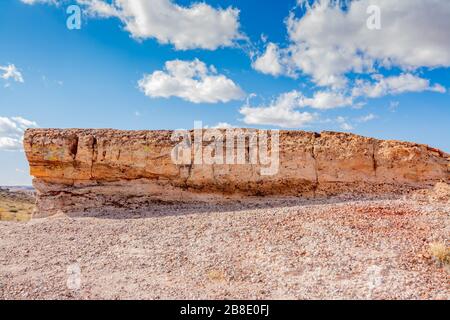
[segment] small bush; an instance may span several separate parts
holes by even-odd
[[[436,242],[431,244],[430,243],[429,251],[432,257],[438,261],[441,264],[445,266],[450,266],[450,247],[447,247],[444,243]]]
[[[222,282],[220,281],[225,281],[225,275],[222,271],[218,270],[211,270],[209,271],[208,271],[207,275],[209,279],[209,280],[213,281],[217,281]]]

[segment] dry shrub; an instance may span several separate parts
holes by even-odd
[[[224,272],[223,272],[219,270],[209,270],[207,274],[209,280],[214,281],[222,282],[225,281],[225,276]]]
[[[448,247],[443,243],[439,242],[435,242],[431,244],[430,243],[429,251],[432,257],[441,264],[446,267],[450,266],[450,247]]]

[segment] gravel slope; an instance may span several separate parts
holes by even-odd
[[[5,299],[80,299],[174,299],[352,299],[450,299],[450,274],[434,262],[427,252],[428,244],[434,241],[448,241],[450,233],[450,204],[443,202],[427,203],[410,200],[335,200],[326,201],[276,200],[218,205],[170,205],[156,204],[145,213],[69,217],[62,215],[45,219],[35,219],[26,223],[0,222],[0,298]]]

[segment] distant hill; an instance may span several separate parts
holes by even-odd
[[[34,187],[32,186],[0,186],[0,190],[7,190],[11,192],[30,192],[34,193],[35,191]]]

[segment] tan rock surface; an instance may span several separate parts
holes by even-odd
[[[395,141],[385,141],[342,133],[324,132],[320,134],[300,131],[280,131],[280,159],[279,170],[276,175],[266,176],[261,174],[262,165],[250,164],[176,165],[171,158],[171,153],[177,142],[171,141],[172,131],[139,131],[60,129],[30,129],[25,133],[24,146],[37,192],[37,205],[40,216],[59,212],[93,210],[100,207],[122,208],[129,209],[146,207],[155,200],[174,201],[222,200],[247,196],[291,196],[314,197],[355,193],[368,195],[407,191],[432,186],[439,182],[450,182],[449,155],[441,151],[424,145]]]

